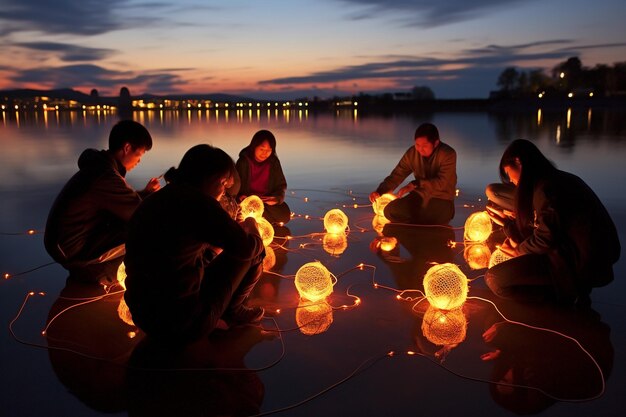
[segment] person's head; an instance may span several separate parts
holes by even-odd
[[[129,171],[135,167],[140,161],[144,153],[152,148],[152,139],[150,134],[146,128],[141,124],[131,120],[123,120],[114,125],[109,135],[109,149],[120,163]]]
[[[435,149],[440,143],[440,139],[438,130],[436,126],[430,123],[422,123],[416,130],[414,135],[415,147],[418,153],[423,157],[427,158],[431,156]]]
[[[515,203],[517,214],[517,219],[518,227],[522,230],[527,227],[532,222],[533,216],[532,200],[535,186],[541,180],[556,170],[556,167],[541,152],[536,145],[529,141],[523,139],[519,139],[514,141],[507,147],[502,156],[499,167],[500,175],[503,182],[512,184],[516,186]]]
[[[169,183],[186,183],[199,189],[204,193],[218,200],[222,197],[226,189],[232,182],[236,171],[234,163],[232,159],[227,153],[220,149],[207,144],[200,144],[191,148],[186,152],[177,168],[170,168],[165,175],[165,180]]]
[[[266,130],[259,130],[254,135],[252,139],[248,148],[251,154],[257,162],[262,162],[268,159],[272,155],[276,155],[276,140],[274,136],[270,131]]]

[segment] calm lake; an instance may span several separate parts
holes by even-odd
[[[626,244],[626,198],[623,183],[626,173],[626,111],[603,108],[510,113],[458,112],[377,115],[355,110],[316,113],[304,110],[209,110],[136,112],[132,117],[150,130],[155,144],[126,179],[137,188],[179,163],[186,150],[197,143],[208,143],[226,150],[234,159],[258,129],[270,129],[277,138],[277,151],[288,183],[287,202],[296,216],[288,225],[292,236],[306,236],[322,231],[319,220],[329,208],[345,207],[350,220],[349,246],[343,255],[329,257],[314,238],[291,242],[278,274],[292,277],[301,264],[310,260],[327,260],[336,276],[360,263],[377,265],[376,276],[387,285],[398,284],[393,282],[394,265],[386,263],[368,250],[373,216],[367,197],[396,164],[405,150],[413,144],[413,132],[421,122],[435,123],[443,141],[457,150],[458,197],[452,227],[461,228],[470,213],[483,209],[485,184],[498,181],[498,165],[502,152],[514,138],[530,139],[561,169],[580,175],[597,193],[616,223],[622,245]],[[9,416],[62,415],[66,416],[129,415],[148,415],[147,409],[113,399],[96,401],[76,387],[89,385],[79,376],[84,365],[66,359],[60,367],[41,333],[55,301],[65,286],[66,272],[56,264],[30,271],[51,261],[43,248],[42,238],[49,207],[64,183],[77,170],[76,159],[85,148],[106,149],[109,131],[119,118],[111,112],[56,112],[34,113],[0,112],[0,272],[19,275],[0,281],[0,319],[7,324],[17,316],[14,335],[5,330],[1,336],[0,407]],[[325,334],[285,336],[281,349],[276,341],[257,343],[245,360],[246,367],[258,368],[277,357],[278,365],[254,373],[256,380],[242,383],[264,385],[262,399],[253,412],[269,412],[313,396],[343,379],[378,351],[414,339],[385,333],[403,316],[411,317],[411,306],[391,318],[366,309],[365,300],[362,315],[351,328],[341,321],[341,311],[335,311],[335,322]],[[329,394],[281,415],[403,415],[441,412],[446,415],[512,415],[521,412],[491,400],[488,386],[451,374],[424,360],[413,370],[415,377],[407,378],[403,363],[380,363]],[[549,406],[542,415],[619,415],[626,402],[626,301],[626,261],[623,256],[615,266],[615,282],[592,293],[593,307],[610,331],[611,365],[605,374],[606,388],[603,397],[579,404],[563,401]],[[489,379],[481,361],[466,369],[467,360],[453,358],[479,357],[480,343],[475,341],[450,352],[448,365],[467,377]],[[293,309],[294,291],[281,280],[270,304]],[[48,295],[30,301],[19,311],[28,291],[43,291]],[[220,414],[207,404],[198,406],[203,415]],[[435,384],[459,400],[440,392],[422,391]],[[359,347],[344,342],[352,330]],[[90,387],[106,398],[108,386]],[[292,376],[287,369],[303,366],[302,374]],[[473,287],[478,291],[486,287],[477,280]],[[190,401],[181,394],[170,401]],[[384,301],[370,303],[383,311]],[[282,329],[296,326],[279,320]],[[422,372],[428,372],[429,380],[419,379]],[[84,372],[100,372],[98,365]],[[376,337],[367,333],[382,328]],[[359,308],[345,314],[359,315]],[[412,325],[398,325],[409,332]],[[344,369],[334,361],[347,362]],[[306,388],[292,389],[301,382]],[[387,335],[393,343],[382,343]],[[478,342],[482,331],[475,330]],[[454,262],[464,262],[461,255]]]

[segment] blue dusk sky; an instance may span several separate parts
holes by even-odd
[[[409,91],[413,86],[429,86],[438,98],[485,98],[495,89],[498,76],[506,67],[513,66],[523,70],[542,69],[549,75],[552,67],[572,56],[578,56],[585,67],[626,61],[626,3],[622,0],[438,0],[262,0],[257,1],[145,0],[0,0],[0,89],[27,88],[73,88],[87,93],[95,87],[101,95],[118,95],[120,87],[127,86],[132,94],[227,93],[262,99],[344,95],[348,94]]]

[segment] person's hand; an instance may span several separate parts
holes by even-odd
[[[496,349],[493,351],[485,353],[480,356],[481,360],[486,361],[497,359],[500,355],[501,354],[501,350],[500,349]]]
[[[146,192],[151,193],[156,191],[160,189],[161,187],[160,183],[159,178],[151,178],[148,182],[144,190]]]
[[[262,196],[264,197],[260,197],[263,202],[268,205],[272,206],[278,204],[278,199],[277,197],[269,196]]]
[[[499,248],[502,252],[509,256],[514,257],[518,256],[517,245],[518,244],[509,238],[507,238]]]
[[[417,188],[412,182],[403,187],[398,191],[397,196],[399,198],[403,197],[404,195],[409,193]]]
[[[500,226],[504,226],[506,219],[507,221],[504,210],[501,210],[495,207],[488,205],[486,207],[486,211],[492,221],[496,224]]]
[[[380,197],[380,194],[378,192],[374,191],[375,192],[370,193],[369,198],[370,202],[373,203]]]

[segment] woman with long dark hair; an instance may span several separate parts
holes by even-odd
[[[226,213],[218,202],[235,173],[234,161],[220,149],[202,143],[188,150],[177,168],[171,168],[165,175],[168,185],[144,200],[131,218],[125,260],[127,274],[125,299],[131,312],[135,324],[153,338],[169,341],[194,341],[213,330],[221,317],[230,326],[261,321],[264,313],[262,307],[248,307],[246,303],[248,296],[262,273],[262,262],[265,251],[254,220],[250,217],[239,224]]]
[[[486,282],[493,292],[502,297],[523,299],[552,298],[559,302],[588,304],[591,288],[605,285],[613,280],[613,264],[619,259],[621,248],[615,225],[604,206],[590,187],[579,177],[557,169],[532,142],[520,138],[509,145],[501,158],[500,173],[503,180],[513,186],[513,223],[491,212],[493,220],[504,223],[507,237],[500,250],[515,258],[492,267],[485,276]]]
[[[286,223],[291,219],[290,207],[284,202],[287,185],[280,161],[276,153],[276,140],[271,131],[261,130],[254,134],[249,145],[241,150],[236,165],[240,180],[240,187],[237,200],[241,201],[249,195],[258,195],[264,203],[264,211],[263,215],[271,224]]]

